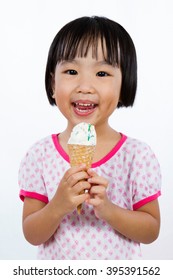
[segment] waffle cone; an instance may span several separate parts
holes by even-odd
[[[95,150],[95,146],[80,145],[76,144],[68,144],[69,155],[70,163],[71,167],[78,166],[83,163],[86,164],[86,168],[90,168],[93,160]],[[79,214],[81,213],[82,204],[81,204],[77,206],[78,215]],[[84,193],[83,191],[81,194]]]

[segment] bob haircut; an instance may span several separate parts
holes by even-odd
[[[52,76],[54,76],[56,65],[62,61],[74,59],[77,56],[86,58],[89,47],[92,46],[93,57],[97,58],[97,50],[98,42],[100,39],[104,58],[106,62],[114,66],[120,67],[122,74],[122,82],[120,96],[120,100],[117,107],[124,107],[133,106],[135,98],[137,86],[137,62],[135,46],[130,36],[124,28],[119,24],[107,18],[97,16],[87,17],[78,18],[66,24],[57,34],[53,40],[49,50],[45,75],[45,86],[48,99],[51,105],[55,105],[55,99],[53,98],[52,83]]]

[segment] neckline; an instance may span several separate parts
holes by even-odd
[[[92,163],[92,166],[90,167],[94,168],[99,166],[105,163],[112,157],[117,153],[126,140],[127,138],[127,136],[121,133],[121,138],[118,142],[107,155],[106,154],[103,158],[96,162]],[[70,163],[69,157],[68,155],[62,147],[59,142],[59,141],[58,137],[59,133],[57,134],[52,134],[52,138],[54,145],[56,149],[63,158],[69,163]]]

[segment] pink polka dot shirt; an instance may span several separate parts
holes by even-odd
[[[38,259],[69,259],[74,260],[87,259],[92,260],[105,259],[141,259],[141,253],[140,244],[127,238],[116,231],[105,221],[97,218],[94,214],[92,206],[83,203],[81,215],[78,215],[76,210],[65,216],[53,236],[46,242],[38,247]],[[108,180],[107,195],[110,200],[117,205],[125,209],[136,210],[147,203],[156,199],[160,196],[161,181],[160,166],[154,154],[148,145],[135,139],[126,136],[122,134],[122,137],[113,149],[103,158],[99,161],[92,164],[94,171]],[[23,201],[25,197],[34,198],[47,203],[52,199],[66,170],[70,168],[69,160],[68,156],[61,146],[58,140],[58,135],[54,134],[43,139],[35,144],[31,147],[22,161],[20,166],[19,175],[20,197]]]

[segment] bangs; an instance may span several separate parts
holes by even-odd
[[[60,30],[59,35],[59,39],[55,49],[56,63],[68,60],[72,60],[76,57],[86,57],[90,46],[92,49],[92,54],[93,58],[98,59],[98,45],[101,41],[102,53],[103,51],[103,56],[106,62],[114,66],[116,65],[120,66],[119,41],[116,32],[110,28],[108,29],[106,24],[101,24],[97,21],[95,17],[93,18],[84,18],[83,22],[80,21],[80,25],[75,21],[71,23],[71,26],[66,25],[64,29]],[[57,42],[58,37],[55,41]]]

